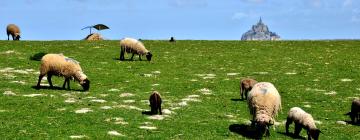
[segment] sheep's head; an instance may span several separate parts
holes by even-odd
[[[15,40],[20,40],[21,36],[20,38],[20,34],[16,33],[15,36]]]
[[[146,55],[147,60],[150,61],[151,61],[152,56],[151,52],[147,52]]]
[[[319,129],[310,129],[309,131],[310,135],[314,140],[318,140],[319,136],[321,132]]]
[[[90,86],[90,82],[86,77],[86,79],[81,81],[80,84],[83,88],[85,92],[86,91],[89,90]]]

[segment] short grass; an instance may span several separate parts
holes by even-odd
[[[179,41],[172,43],[165,41],[150,41],[145,40],[144,44],[154,55],[152,62],[138,60],[138,56],[134,57],[136,61],[119,61],[119,41],[111,41],[88,42],[82,41],[0,41],[0,135],[1,139],[23,138],[27,139],[70,138],[70,136],[82,136],[88,139],[132,139],[239,139],[250,138],[243,132],[231,129],[234,126],[240,126],[246,124],[250,118],[249,112],[245,101],[239,101],[239,82],[241,78],[250,77],[262,81],[272,82],[281,93],[283,109],[276,120],[281,124],[271,130],[271,139],[293,139],[285,134],[284,122],[286,118],[287,112],[291,107],[298,106],[310,113],[318,121],[317,125],[323,132],[320,139],[360,139],[360,126],[338,124],[335,122],[349,120],[348,116],[342,115],[350,110],[350,103],[353,98],[360,96],[360,41],[277,41],[273,42],[261,41],[244,42],[240,41]],[[89,77],[91,84],[89,92],[81,92],[81,87],[75,82],[71,82],[71,90],[47,89],[36,90],[32,87],[37,84],[40,62],[36,56],[42,53],[62,53],[79,61],[84,71]],[[153,120],[142,114],[141,110],[150,110],[147,101],[152,90],[160,91],[164,101],[162,109],[168,109],[173,112],[162,120]],[[63,78],[53,77],[53,83],[58,87],[62,86]],[[82,114],[74,113],[81,108],[87,108],[93,111]],[[113,136],[108,134],[109,131],[117,131],[125,136]],[[147,126],[156,127],[155,130],[140,129],[139,126]],[[128,124],[116,124],[116,118],[121,118]],[[183,101],[190,95],[199,95],[191,98],[198,101]],[[130,97],[120,97],[124,93],[130,93],[134,95]],[[107,101],[102,103],[91,101],[95,99],[101,99]],[[306,133],[303,129],[301,135],[306,139]],[[10,91],[16,96],[4,95]],[[29,97],[25,95],[35,95],[42,96]],[[111,109],[101,109],[107,105]],[[47,80],[43,80],[42,84],[47,84]],[[212,94],[202,94],[208,92]]]

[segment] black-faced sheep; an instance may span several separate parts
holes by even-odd
[[[151,114],[157,114],[159,110],[160,114],[161,115],[162,115],[161,104],[162,104],[162,100],[160,94],[156,91],[154,91],[151,95],[149,99],[151,110]]]
[[[355,123],[360,123],[360,99],[356,99],[352,101],[351,109],[352,110],[345,115],[349,115],[352,121],[352,123],[357,124]]]
[[[240,82],[240,93],[241,99],[244,99],[244,95],[245,95],[245,99],[247,99],[248,93],[257,82],[256,80],[248,78],[244,78],[246,79],[242,79]]]
[[[252,116],[252,123],[261,133],[265,132],[266,136],[270,136],[269,127],[274,124],[275,120],[275,118],[280,110],[281,110],[281,98],[277,90],[274,86],[274,85],[268,82],[260,82],[256,84],[255,84],[251,91],[250,91],[247,99],[250,112]]]
[[[171,37],[169,41],[170,42],[176,42],[175,38],[173,37]]]
[[[74,80],[78,81],[85,91],[89,90],[90,86],[90,82],[87,77],[83,72],[78,62],[61,54],[47,54],[42,57],[41,62],[39,79],[37,84],[37,88],[40,88],[40,83],[43,77],[46,75],[50,86],[51,88],[53,87],[52,83],[51,78],[54,75],[59,76],[63,76],[65,79],[63,86],[64,89],[67,82],[68,90],[70,87],[70,79],[74,79]]]
[[[286,133],[289,134],[289,125],[293,122],[295,123],[295,127],[294,134],[298,137],[302,129],[303,128],[307,130],[308,140],[311,140],[311,138],[318,140],[318,138],[321,132],[316,126],[313,117],[311,116],[312,115],[305,112],[305,111],[298,107],[294,107],[289,110],[288,115],[286,123]]]
[[[134,54],[140,55],[139,56],[139,60],[141,60],[141,55],[146,55],[147,60],[150,61],[151,61],[152,56],[151,52],[147,50],[143,44],[139,41],[135,39],[131,38],[125,38],[120,41],[121,52],[120,53],[120,60],[124,60],[125,58],[124,56],[125,52],[128,53],[132,53],[131,61],[133,58]]]
[[[14,24],[9,24],[7,27],[7,31],[8,41],[9,39],[9,35],[11,35],[14,41],[15,40],[20,40],[20,30],[18,26]]]

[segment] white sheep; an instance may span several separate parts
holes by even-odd
[[[245,95],[245,99],[247,99],[248,93],[257,82],[256,80],[248,78],[244,78],[246,79],[242,79],[240,82],[240,93],[241,99],[244,99],[244,93]]]
[[[248,99],[248,105],[250,112],[252,116],[252,124],[256,126],[261,133],[265,132],[267,137],[270,135],[269,131],[269,127],[274,124],[275,120],[275,118],[280,110],[281,110],[281,98],[277,90],[274,86],[274,85],[268,82],[260,82],[256,84],[255,84],[251,91],[249,92]]]
[[[311,114],[306,113],[305,111],[298,107],[294,107],[289,110],[288,115],[286,123],[286,133],[289,134],[289,126],[293,121],[295,124],[295,129],[294,134],[298,137],[300,133],[302,128],[304,128],[307,130],[308,140],[311,140],[311,137],[316,140],[318,140],[319,135],[321,131],[316,127],[313,117],[312,118]]]
[[[146,55],[147,60],[150,61],[152,56],[151,52],[147,50],[143,44],[139,41],[135,39],[131,38],[125,38],[120,41],[121,52],[120,53],[120,60],[124,60],[125,59],[124,56],[125,52],[128,53],[132,53],[131,61],[133,58],[134,54],[140,55],[139,56],[139,60],[141,60],[141,55]]]
[[[352,123],[357,124],[355,123],[360,123],[360,99],[356,99],[352,101],[351,109],[352,110],[345,115],[349,115],[352,121]]]
[[[9,24],[7,27],[7,31],[8,41],[9,39],[9,35],[11,35],[14,41],[15,40],[19,40],[20,38],[20,30],[18,26],[14,24]]]
[[[102,36],[100,35],[102,34],[96,33],[91,33],[93,34],[89,34],[84,40],[93,41],[100,40],[104,40]]]
[[[63,86],[64,89],[67,82],[68,88],[69,90],[70,86],[70,79],[74,79],[74,80],[78,81],[85,91],[89,89],[90,85],[90,82],[87,77],[83,72],[78,62],[73,59],[67,57],[62,54],[47,54],[42,57],[41,62],[39,79],[37,84],[37,88],[40,88],[40,83],[43,77],[46,75],[50,86],[51,88],[53,87],[52,83],[51,78],[54,75],[59,76],[63,76],[65,79]]]

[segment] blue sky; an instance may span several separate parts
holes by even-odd
[[[16,24],[21,28],[23,40],[78,40],[84,38],[90,31],[81,29],[86,26],[101,23],[108,25],[112,29],[99,32],[106,38],[116,40],[126,37],[130,37],[146,39],[168,39],[171,35],[178,39],[232,40],[236,40],[240,39],[242,34],[247,31],[262,17],[264,23],[267,24],[270,30],[277,33],[284,39],[360,39],[360,0],[220,0],[103,0],[0,0],[0,27],[4,28],[3,35],[0,35],[1,40],[7,39],[5,29],[7,24],[12,23]]]

